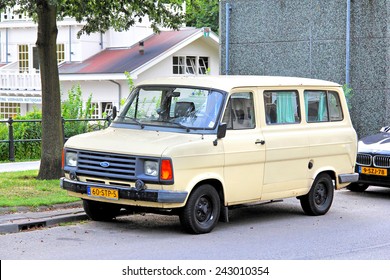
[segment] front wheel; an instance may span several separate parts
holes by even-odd
[[[220,206],[221,202],[218,193],[213,186],[205,184],[207,185],[202,185],[193,191],[188,200],[185,207],[182,210],[179,216],[181,224],[184,230],[190,233],[199,234],[207,233],[211,231],[215,227],[218,222],[219,217],[220,213]]]
[[[332,180],[329,175],[324,173],[317,176],[308,194],[303,196],[299,197],[302,208],[307,215],[317,216],[318,215],[323,215],[327,213],[330,208],[333,201],[334,192],[334,188]]]
[[[105,203],[96,201],[87,200],[83,200],[83,206],[84,210],[89,218],[96,221],[109,221],[119,215],[121,208],[119,205],[109,203]]]

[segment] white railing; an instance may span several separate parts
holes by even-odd
[[[20,73],[16,70],[0,70],[0,88],[3,92],[12,91],[21,91],[19,92],[28,91],[41,91],[41,83],[40,76],[39,72],[34,71],[33,73]]]
[[[0,14],[0,21],[9,21],[18,20],[18,21],[22,20],[26,21],[27,20],[33,20],[24,13],[16,13],[14,12],[18,10],[18,6],[15,6],[15,9],[9,8],[4,11],[1,13]]]

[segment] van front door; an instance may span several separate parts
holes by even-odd
[[[256,127],[255,116],[255,109],[252,92],[239,92],[232,94],[226,108],[223,120],[227,125],[226,137],[222,139],[225,155],[225,165],[224,169],[225,187],[225,199],[228,205],[242,203],[259,200],[261,196],[261,189],[264,166],[265,154],[263,138],[260,129]]]

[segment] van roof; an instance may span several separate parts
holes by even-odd
[[[234,88],[241,87],[252,87],[265,86],[269,87],[280,86],[314,86],[335,87],[339,87],[340,85],[336,83],[323,80],[306,78],[277,76],[257,76],[235,75],[218,75],[216,76],[206,75],[204,76],[188,76],[166,77],[159,78],[142,81],[136,85],[158,85],[199,86],[209,88],[213,88],[228,91]]]

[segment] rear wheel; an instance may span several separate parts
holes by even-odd
[[[309,193],[303,196],[299,197],[302,208],[307,215],[317,216],[318,215],[323,215],[327,213],[330,208],[333,201],[334,192],[334,188],[333,183],[331,178],[328,174],[325,173],[318,175],[316,179],[313,184]]]
[[[351,183],[351,184],[347,186],[347,189],[354,192],[364,192],[369,186],[368,184],[358,183]]]
[[[97,221],[109,221],[119,215],[121,208],[119,205],[109,203],[105,203],[96,201],[87,200],[83,200],[83,206],[84,210],[90,219]]]
[[[201,234],[210,232],[215,227],[218,222],[219,217],[220,213],[220,206],[221,202],[218,193],[213,186],[205,184],[206,185],[202,185],[193,191],[188,200],[186,206],[182,210],[179,216],[181,224],[184,230],[190,233]]]

